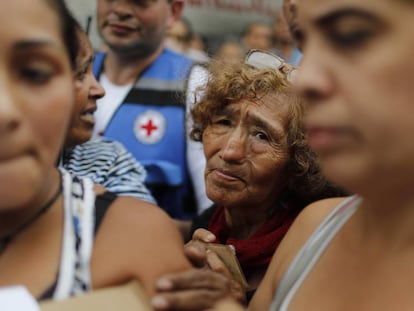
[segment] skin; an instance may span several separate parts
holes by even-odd
[[[247,49],[253,49],[270,50],[272,42],[271,43],[272,37],[272,30],[270,26],[263,24],[253,24],[250,28],[246,35],[242,38],[243,43]]]
[[[298,11],[297,0],[284,0],[282,10],[290,31],[293,40],[298,49],[302,50],[302,48],[300,42],[302,41],[301,36],[302,38],[302,33],[298,25]]]
[[[87,36],[83,31],[79,30],[78,34],[80,45],[80,51],[76,61],[77,67],[75,77],[75,102],[73,112],[73,118],[65,143],[65,147],[73,147],[87,141],[92,137],[94,122],[93,112],[97,109],[96,102],[97,100],[105,95],[105,91],[98,82],[93,74],[92,65],[94,55],[94,51],[90,42]]]
[[[234,300],[228,299],[227,298],[225,299],[220,300],[212,310],[218,310],[235,311],[240,311],[244,310],[242,306],[234,302]]]
[[[276,94],[267,94],[255,102],[244,100],[230,104],[219,114],[212,117],[212,121],[203,134],[203,145],[206,158],[206,169],[205,174],[207,194],[211,200],[225,208],[226,221],[231,229],[230,235],[239,239],[248,238],[267,220],[274,207],[277,196],[274,189],[284,189],[285,170],[289,157],[289,151],[286,141],[286,129],[288,117],[288,105]],[[197,241],[212,242],[216,237],[208,230],[200,229],[195,232],[192,242],[186,244],[186,254],[193,262],[193,266],[206,267],[217,273],[208,275],[212,278],[208,283],[205,275],[196,270],[191,271],[187,274],[174,274],[166,275],[157,282],[158,294],[152,302],[154,308],[158,310],[197,310],[209,308],[219,299],[230,295],[240,302],[244,302],[244,292],[239,284],[234,280],[226,267],[214,252],[208,251]],[[256,287],[263,276],[264,271],[257,271],[255,275],[247,276],[247,281],[252,288]],[[228,280],[224,282],[215,276],[219,274]],[[192,298],[188,299],[189,293],[198,291]],[[210,290],[206,290],[207,283]]]
[[[404,198],[412,193],[407,182],[414,174],[413,159],[414,147],[411,141],[412,122],[406,117],[413,108],[411,103],[414,93],[410,81],[412,81],[410,49],[414,46],[414,38],[406,34],[406,29],[412,26],[412,17],[411,5],[400,1],[388,8],[390,1],[379,1],[373,10],[372,0],[364,4],[344,0],[337,2],[337,7],[329,1],[315,1],[314,7],[301,2],[304,11],[301,23],[308,29],[302,42],[308,56],[303,60],[302,69],[297,81],[297,90],[308,99],[309,107],[306,125],[309,130],[309,144],[320,155],[324,173],[335,182],[348,188],[352,191],[374,198],[381,192],[388,198],[388,191],[398,191]],[[325,3],[330,12],[340,12],[346,7],[356,8],[359,14],[349,14],[325,24],[327,31],[323,33],[318,23],[324,15],[329,16],[322,7]],[[373,18],[356,16],[368,12]],[[316,46],[324,47],[320,53],[316,52]],[[374,188],[371,184],[372,180],[376,180]],[[396,60],[392,55],[399,55]],[[354,74],[358,68],[359,75]]]
[[[107,57],[105,61],[105,73],[112,82],[121,85],[132,83],[143,70],[149,64],[160,54],[163,48],[164,40],[168,28],[180,17],[184,4],[183,0],[149,0],[136,2],[125,0],[114,1],[108,0],[98,0],[97,5],[97,14],[98,30],[101,37],[109,49]]]
[[[190,42],[186,42],[186,36],[188,31],[184,22],[180,20],[178,20],[168,29],[167,34],[166,41],[166,45],[177,51],[181,52],[185,52],[188,48],[188,43]]]
[[[411,31],[414,25],[414,5],[408,1],[307,0],[299,2],[299,23],[304,32],[303,40],[304,58],[297,82],[298,91],[305,96],[309,104],[306,123],[309,130],[309,142],[321,157],[321,164],[326,175],[336,182],[360,194],[363,198],[363,203],[336,235],[295,294],[289,306],[289,310],[393,310],[397,305],[399,310],[413,310],[412,290],[414,247],[412,240],[414,233],[414,196],[411,187],[414,177],[414,148],[411,137],[414,126],[411,116],[414,109],[412,102],[414,91],[412,87],[414,63],[411,53],[414,43]],[[289,231],[274,257],[266,275],[250,305],[249,310],[267,310],[281,278],[295,255],[314,230],[332,209],[339,203],[340,199],[331,199],[318,202],[303,211]]]
[[[242,46],[239,42],[231,41],[227,41],[222,44],[217,52],[216,56],[221,59],[230,62],[237,62],[243,59],[244,54],[244,50]]]
[[[205,130],[203,134],[203,144],[206,161],[205,178],[207,196],[219,206],[223,206],[225,213],[225,219],[230,229],[229,236],[239,239],[248,239],[271,217],[279,197],[278,192],[285,188],[286,170],[289,159],[289,150],[286,140],[287,135],[286,128],[288,117],[287,104],[274,94],[264,96],[256,102],[245,100],[228,105],[218,114],[212,117],[211,123]],[[256,270],[254,274],[246,275],[247,281],[251,288],[256,288],[265,271]]]
[[[272,26],[274,39],[279,43],[284,44],[291,44],[292,42],[291,34],[290,32],[288,23],[283,11],[281,10],[276,12]]]
[[[273,32],[273,46],[283,58],[287,59],[291,57],[292,53],[296,47],[296,46],[293,40],[292,35],[287,19],[286,19],[283,11],[280,10],[276,12],[272,26]]]
[[[0,157],[0,179],[2,186],[0,190],[0,211],[5,213],[0,221],[1,233],[9,232],[12,224],[6,219],[8,215],[18,222],[26,218],[26,213],[31,214],[55,192],[57,187],[52,184],[59,176],[48,168],[56,161],[68,122],[65,116],[72,114],[73,88],[70,66],[63,41],[57,39],[60,35],[58,27],[47,32],[49,24],[56,25],[57,21],[47,6],[38,0],[40,8],[33,8],[34,13],[28,16],[24,27],[14,17],[23,14],[24,8],[30,1],[2,2],[1,17],[3,27],[0,32],[0,37],[2,44],[0,59],[1,73],[0,142],[1,146]],[[35,13],[50,13],[43,19],[36,19]],[[45,110],[55,117],[45,122]]]
[[[206,251],[205,247],[196,240],[186,244],[185,252],[195,268],[181,273],[171,273],[163,276],[156,281],[156,285],[157,293],[151,301],[152,307],[156,310],[203,310],[211,308],[214,302],[230,296],[230,295],[239,301],[244,301],[244,292],[239,284],[233,280],[229,271],[220,259],[217,254],[211,251]],[[206,230],[198,230],[194,238],[208,242],[213,240],[208,238],[209,232]]]
[[[59,30],[57,17],[44,1],[23,1],[4,2],[0,4],[2,27],[0,31],[0,37],[2,48],[0,54],[1,77],[0,140],[1,149],[0,162],[0,179],[1,183],[0,194],[0,236],[8,234],[27,221],[56,191],[59,181],[59,174],[54,167],[69,121],[67,116],[71,114],[73,95],[72,71],[64,44]],[[34,260],[29,268],[23,262],[25,258],[35,254],[25,246],[40,243],[54,243],[61,235],[44,237],[33,233],[45,225],[52,229],[56,228],[56,221],[45,222],[52,218],[61,216],[61,212],[56,208],[62,199],[57,200],[43,217],[39,219],[13,239],[1,253],[0,260],[0,285],[25,284],[32,293],[38,294],[44,280],[49,281],[53,271],[45,272],[43,263]],[[47,251],[42,255],[46,258],[57,255],[52,251]],[[54,116],[46,120],[44,116]],[[42,271],[46,273],[38,278]],[[16,19],[19,15],[23,20]],[[28,11],[29,5],[33,7]]]
[[[267,218],[272,211],[277,197],[274,189],[284,189],[283,183],[289,151],[286,142],[287,105],[282,103],[275,95],[266,95],[258,102],[251,102],[246,100],[228,105],[221,113],[212,117],[212,124],[207,127],[203,134],[203,145],[206,158],[206,166],[205,175],[207,195],[216,204],[225,208],[226,212],[226,220],[232,229],[231,235],[238,238],[248,238]]]
[[[195,33],[192,37],[189,43],[189,48],[194,50],[199,51],[205,52],[206,50],[206,46],[200,34]]]
[[[168,274],[163,276],[157,280],[156,285],[157,293],[151,301],[152,307],[156,310],[202,310],[211,308],[218,300],[231,298],[243,304],[245,300],[245,291],[238,282],[234,280],[230,272],[222,261],[215,252],[207,250],[200,240],[207,243],[215,241],[215,235],[204,229],[197,229],[193,236],[193,240],[185,245],[185,254],[191,261],[195,268],[182,273]]]
[[[297,0],[284,0],[283,3],[282,10],[285,18],[290,28],[295,24],[297,23]]]
[[[58,17],[44,0],[19,0],[0,4],[0,16],[3,26],[0,30],[1,49],[0,54],[1,81],[0,130],[0,198],[0,236],[4,236],[19,227],[37,211],[56,191],[60,182],[60,177],[55,165],[58,154],[61,149],[69,122],[74,96],[74,78],[68,55],[61,36]],[[155,280],[164,274],[181,271],[191,267],[185,256],[181,237],[174,224],[164,212],[152,205],[132,198],[123,197],[117,199],[108,211],[95,237],[91,260],[92,288],[99,288],[118,285],[134,280],[138,280],[149,297],[154,293]],[[19,284],[25,285],[31,294],[38,297],[53,284],[59,269],[61,253],[63,228],[63,199],[61,195],[48,211],[14,237],[0,253],[0,286]],[[26,264],[30,257],[30,265]]]

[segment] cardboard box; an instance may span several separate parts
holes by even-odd
[[[97,310],[102,311],[153,311],[148,298],[144,293],[138,283],[134,281],[125,285],[96,290],[86,294],[59,301],[47,301],[40,303],[40,309],[43,311],[93,311]]]

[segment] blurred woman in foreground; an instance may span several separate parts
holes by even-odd
[[[174,224],[164,212],[148,203],[125,197],[120,198],[93,184],[90,179],[83,179],[72,176],[64,170],[58,170],[55,165],[66,135],[74,102],[74,78],[78,41],[73,21],[61,0],[16,0],[0,2],[0,71],[1,75],[0,130],[0,286],[20,284],[26,286],[32,295],[40,299],[52,298],[57,299],[64,298],[98,288],[122,284],[132,280],[139,281],[148,295],[153,295],[155,278],[167,272],[180,271],[190,266],[183,253],[181,237]],[[153,241],[163,241],[162,245]]]
[[[412,54],[414,47],[414,2],[410,0],[298,0],[298,10],[304,56],[300,73],[297,78],[297,90],[306,98],[308,107],[306,124],[310,146],[320,155],[322,170],[329,179],[357,194],[345,200],[334,199],[317,202],[304,210],[292,226],[275,255],[264,279],[250,305],[248,310],[281,310],[413,310],[414,304],[412,297],[414,273],[414,193],[412,187],[414,182],[413,103],[414,60]],[[224,305],[225,310],[231,310],[228,305]]]

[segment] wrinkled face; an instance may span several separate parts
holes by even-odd
[[[0,1],[0,18],[2,25],[0,29],[0,172],[0,209],[26,203],[44,189],[46,182],[50,182],[68,124],[73,102],[73,77],[67,53],[61,36],[59,20],[52,9],[42,0],[21,0],[17,1]]]
[[[244,42],[245,44],[248,49],[255,49],[268,50],[271,48],[272,42],[272,31],[271,27],[263,24],[258,24],[252,26],[246,37],[245,35]]]
[[[335,182],[357,192],[363,193],[387,191],[393,189],[412,193],[412,185],[414,173],[414,145],[412,137],[414,130],[413,116],[414,112],[414,59],[412,53],[414,49],[414,4],[402,1],[380,0],[301,0],[299,4],[299,23],[304,32],[304,57],[297,81],[297,89],[306,98],[308,105],[308,114],[306,120],[310,145],[320,156],[325,174]]]
[[[97,81],[93,73],[92,66],[94,52],[90,42],[86,34],[79,30],[78,32],[78,36],[80,44],[79,51],[76,61],[75,88],[75,101],[71,124],[68,133],[65,144],[65,147],[72,147],[78,144],[81,144],[87,141],[91,138],[95,122],[93,113],[96,111],[97,107],[96,101],[104,96],[105,92],[101,86]]]
[[[163,41],[167,28],[172,24],[173,20],[172,5],[166,0],[98,0],[97,5],[98,30],[103,41],[112,49],[121,53],[141,55],[146,56],[154,52],[160,45]]]
[[[244,100],[226,106],[220,114],[213,116],[211,123],[205,130],[203,134],[203,145],[207,163],[205,172],[206,188],[208,197],[217,204],[227,207],[259,206],[264,207],[273,207],[279,191],[284,187],[286,180],[286,169],[289,158],[289,153],[287,143],[286,125],[288,118],[287,106],[280,97],[273,95],[267,95],[256,102]]]

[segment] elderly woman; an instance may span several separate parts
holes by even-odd
[[[216,204],[194,220],[193,230],[200,227],[205,228],[215,235],[217,243],[233,245],[250,289],[255,289],[261,280],[275,250],[292,222],[302,208],[316,199],[331,195],[327,193],[327,183],[320,173],[315,156],[306,144],[302,120],[304,109],[301,99],[292,92],[291,84],[286,77],[278,68],[265,67],[258,69],[253,61],[258,54],[276,58],[271,54],[255,51],[245,64],[229,64],[217,63],[210,68],[210,78],[204,91],[205,95],[192,112],[194,123],[192,138],[202,141],[206,158],[205,178],[207,195]],[[286,64],[285,70],[290,70]]]
[[[302,120],[304,109],[302,100],[292,92],[292,86],[287,77],[292,77],[293,68],[283,63],[277,56],[259,51],[251,51],[245,63],[231,63],[213,62],[210,67],[210,75],[204,91],[204,95],[191,112],[194,122],[192,137],[196,140],[202,141],[206,158],[205,178],[207,195],[216,204],[193,221],[193,229],[206,228],[215,242],[234,246],[236,254],[249,286],[248,298],[261,281],[275,250],[296,216],[308,203],[321,198],[338,195],[340,191],[328,184],[319,171],[317,159],[306,143]],[[264,64],[261,59],[271,60],[275,66]]]

